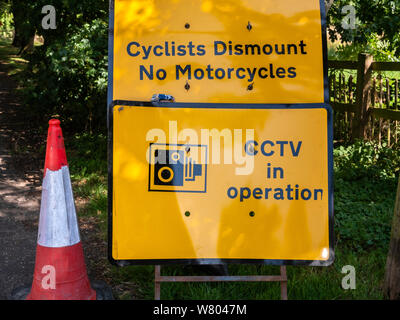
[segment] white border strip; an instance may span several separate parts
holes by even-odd
[[[38,239],[38,244],[47,247],[63,247],[75,245],[80,242],[80,238],[78,225],[68,166],[63,166],[60,170],[56,171],[46,170],[46,174],[43,181],[42,188],[42,197],[40,213]]]

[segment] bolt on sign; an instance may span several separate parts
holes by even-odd
[[[115,0],[111,2],[110,18],[108,115],[109,127],[109,258],[118,265],[135,264],[191,263],[247,263],[329,265],[333,260],[332,116],[327,87],[326,23],[323,0],[266,0]]]

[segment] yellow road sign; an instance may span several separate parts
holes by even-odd
[[[296,103],[327,103],[326,41],[324,4],[322,0],[137,0],[114,0],[111,21],[109,102],[117,100],[136,101],[150,101],[154,94],[165,94],[173,96],[176,102],[215,103],[289,104]]]
[[[110,182],[110,259],[117,263],[133,262],[157,264],[166,260],[180,262],[201,261],[209,263],[228,262],[329,265],[333,260],[332,237],[333,210],[332,185],[332,113],[328,105],[264,106],[257,107],[246,105],[233,107],[194,105],[154,106],[150,104],[140,106],[115,104],[110,110],[110,159],[112,170]]]

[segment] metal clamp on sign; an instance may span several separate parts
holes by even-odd
[[[173,96],[164,94],[154,94],[152,97],[151,102],[175,102],[175,100]]]

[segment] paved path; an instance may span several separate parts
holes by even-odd
[[[33,273],[34,265],[37,229],[37,225],[39,214],[40,192],[40,183],[37,178],[41,174],[40,169],[27,170],[25,166],[21,167],[11,154],[13,150],[23,147],[19,145],[20,139],[24,134],[24,122],[21,118],[21,107],[12,92],[14,84],[6,74],[7,65],[0,60],[0,299],[6,299],[13,288],[31,282]],[[32,160],[27,156],[21,160],[28,163]]]

